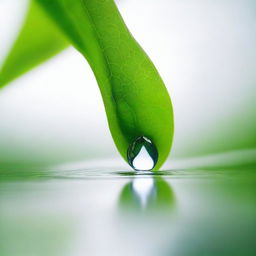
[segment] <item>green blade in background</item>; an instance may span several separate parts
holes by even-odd
[[[56,21],[70,39],[72,43],[87,59],[96,77],[103,99],[111,133],[118,150],[127,162],[127,151],[130,145],[140,136],[145,136],[153,142],[158,151],[158,160],[154,170],[159,169],[166,159],[169,153],[171,147],[173,135],[173,119],[172,104],[166,88],[162,80],[152,62],[130,33],[123,20],[113,0],[41,0],[37,0]]]
[[[12,48],[7,56],[0,70],[0,88],[4,86],[21,75],[55,55],[68,46],[69,44],[68,40],[42,9],[35,1],[31,1],[27,15],[27,16],[19,34]]]

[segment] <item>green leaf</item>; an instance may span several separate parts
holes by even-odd
[[[52,20],[42,9],[35,1],[31,1],[27,15],[23,26],[17,38],[0,71],[0,88],[4,86],[21,75],[55,55],[68,46],[69,43],[67,39]]]
[[[158,161],[153,170],[159,169],[166,159],[169,153],[171,147],[173,135],[173,116],[171,100],[163,82],[152,62],[130,33],[127,28],[113,0],[37,0],[56,21],[70,39],[75,47],[86,57],[96,77],[103,99],[110,129],[112,136],[119,151],[123,158],[127,161],[127,152],[129,147],[138,137],[143,136],[151,140],[156,147],[158,152]]]

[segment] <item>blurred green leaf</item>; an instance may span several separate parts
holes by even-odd
[[[59,29],[36,2],[35,1],[31,1],[27,15],[22,28],[18,36],[1,69],[0,74],[0,88],[4,86],[21,75],[55,55],[68,46],[69,42]]]
[[[127,151],[130,145],[140,136],[145,136],[153,142],[158,151],[158,160],[154,170],[159,169],[164,162],[168,155],[171,147],[173,134],[173,117],[172,106],[170,98],[163,82],[152,62],[130,33],[123,20],[113,0],[108,0],[104,1],[100,0],[37,0],[56,21],[70,39],[72,43],[87,59],[95,75],[101,91],[108,119],[109,127],[118,150],[127,162]]]

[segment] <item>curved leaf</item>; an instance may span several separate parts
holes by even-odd
[[[128,30],[113,0],[37,0],[56,21],[70,39],[75,47],[86,57],[96,77],[103,99],[111,133],[118,149],[123,158],[128,162],[127,155],[128,148],[140,137],[144,136],[154,143],[158,152],[158,160],[153,170],[158,169],[163,164],[169,153],[172,142],[173,132],[173,117],[172,106],[170,98],[163,82],[152,62],[132,36]]]
[[[26,19],[16,41],[13,46],[4,63],[1,69],[0,74],[0,88],[16,78],[21,75],[28,71],[37,65],[45,61],[49,58],[53,56],[68,46],[69,42],[59,29],[54,23],[36,2],[31,1]]]

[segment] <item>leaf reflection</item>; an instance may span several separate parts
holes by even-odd
[[[143,177],[139,176],[141,177],[136,177],[130,182],[124,186],[120,194],[119,199],[119,205],[121,209],[126,210],[130,210],[138,212],[145,212],[168,211],[174,209],[175,203],[175,196],[170,186],[163,178],[159,177],[153,177],[151,176]]]

